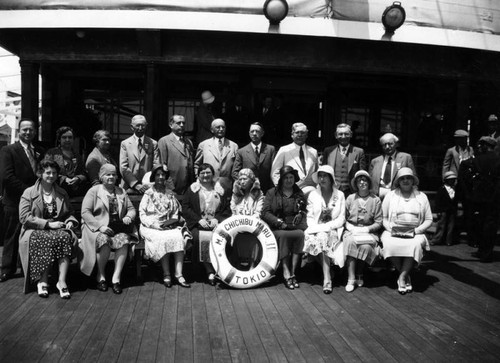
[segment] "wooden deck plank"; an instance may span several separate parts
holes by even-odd
[[[255,293],[255,290],[252,289],[245,292],[244,300],[248,308],[248,312],[254,323],[257,328],[257,333],[258,333],[268,360],[277,363],[287,362],[286,356],[282,349],[269,321],[266,319],[264,311],[260,305]],[[261,356],[260,353],[256,358]]]
[[[120,295],[116,295],[109,291],[108,293],[113,295],[113,300],[109,302],[117,306],[121,306],[115,320],[102,351],[97,362],[112,362],[117,360],[123,347],[124,339],[132,317],[139,296],[140,288],[128,288]]]
[[[142,286],[138,286],[139,292],[138,298],[133,311],[129,325],[123,338],[123,346],[119,353],[118,361],[133,360],[137,360],[141,342],[143,336],[146,317],[146,312],[149,311],[152,297],[153,288],[153,284],[146,284]]]
[[[113,304],[109,290],[106,297],[102,298],[97,294],[103,294],[96,290],[91,292],[97,296],[97,297],[85,316],[84,320],[80,322],[80,327],[73,337],[71,341],[67,346],[63,356],[61,358],[62,361],[79,361],[85,350],[93,340],[95,342],[94,335],[96,332],[96,327],[103,318],[103,315],[106,310],[106,308],[109,304]],[[118,305],[116,309],[120,310],[120,305]]]
[[[205,284],[193,284],[191,289],[192,305],[193,333],[193,361],[203,363],[214,361],[213,360],[210,343],[210,334],[207,313],[207,308],[205,304]],[[212,289],[214,288],[210,287],[208,288]]]
[[[168,290],[161,284],[151,282],[147,282],[153,285],[150,308],[148,310],[144,310],[143,313],[146,314],[145,319],[145,326],[143,332],[138,355],[140,361],[149,362],[155,362],[157,350],[156,347],[160,344],[159,340],[161,328],[162,316],[164,308],[165,296]]]
[[[230,296],[236,291],[225,288],[219,288],[217,291],[217,297],[222,319],[223,325],[226,332],[226,337],[232,361],[241,362],[250,362],[250,358],[240,327],[238,323],[236,314]]]
[[[175,284],[172,289],[178,290],[178,301],[177,326],[177,333],[179,337],[175,342],[175,362],[192,362],[194,358],[193,353],[193,327],[192,310],[191,289],[181,287]]]
[[[158,345],[156,349],[156,362],[173,362],[175,357],[175,346],[177,326],[178,303],[178,289],[169,288],[165,295],[165,301],[163,307],[163,312],[161,315],[161,328],[159,336]],[[154,347],[150,348],[154,350]]]
[[[92,291],[87,291],[76,297],[72,297],[80,300],[78,307],[53,341],[51,346],[47,349],[41,359],[42,362],[56,362],[60,360],[68,348],[74,336],[81,328],[82,323],[87,320],[87,315],[94,305],[99,300],[97,295]]]
[[[205,292],[205,302],[210,338],[210,343],[213,362],[231,362],[231,356],[228,343],[226,330],[223,324],[223,317],[219,306],[218,293],[218,287],[213,287],[206,285],[204,286]]]
[[[276,288],[272,286],[260,289],[255,289],[254,291],[267,320],[272,328],[276,337],[287,360],[293,362],[306,362],[306,358],[302,354],[293,338],[294,332],[290,331],[286,324],[285,325],[279,313],[277,308],[273,303],[268,293],[268,291]]]

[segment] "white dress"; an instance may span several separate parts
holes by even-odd
[[[145,257],[156,262],[168,253],[184,251],[187,240],[192,238],[181,215],[181,206],[172,192],[168,190],[164,193],[158,191],[153,187],[146,191],[141,201],[139,209],[141,222],[140,233],[145,241]],[[173,224],[166,228],[159,227],[165,220],[170,220]]]

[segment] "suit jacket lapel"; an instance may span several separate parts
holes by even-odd
[[[33,172],[30,162],[22,145],[18,141],[18,146],[16,149],[16,151],[18,155],[29,168],[29,170],[31,170]]]
[[[171,141],[173,146],[184,156],[186,157],[189,155],[186,155],[185,150],[183,146],[180,142],[175,135],[172,135]],[[186,143],[188,142],[186,141],[185,141]],[[188,147],[188,145],[185,146]]]
[[[223,148],[222,152],[221,161],[224,160],[227,155],[228,155],[230,151],[230,147],[229,142],[226,138],[224,141]]]
[[[210,140],[213,142],[209,143],[209,150],[214,156],[217,161],[220,162],[221,159],[220,156],[217,143],[218,141],[213,138]]]
[[[350,145],[347,151],[348,155],[348,172],[350,172],[354,163],[355,157],[354,153],[353,152],[353,147],[354,146]]]
[[[261,163],[265,159],[267,152],[267,144],[262,143],[258,162]],[[255,152],[254,153],[255,155]]]
[[[257,165],[257,159],[255,153],[255,149],[254,151],[253,145],[249,144],[246,150],[246,152],[247,156],[250,161],[255,165]],[[262,152],[260,156],[261,158],[262,156]]]

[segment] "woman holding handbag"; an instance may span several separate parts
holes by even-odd
[[[374,261],[377,255],[375,248],[379,240],[378,232],[382,226],[382,211],[380,198],[370,192],[372,185],[372,181],[368,172],[360,169],[355,175],[351,182],[352,189],[356,193],[349,195],[346,201],[346,228],[343,237],[348,275],[348,280],[345,288],[347,292],[351,292],[357,287],[364,286],[363,273],[365,263],[371,265]]]
[[[383,246],[382,253],[385,258],[390,260],[400,274],[397,281],[399,294],[404,294],[412,292],[410,273],[416,263],[420,263],[423,255],[423,249],[430,250],[429,244],[424,232],[432,225],[432,214],[427,196],[416,189],[420,181],[410,168],[404,167],[397,172],[394,184],[396,188],[387,194],[382,205],[384,231],[381,237]]]

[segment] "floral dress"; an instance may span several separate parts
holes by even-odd
[[[155,262],[159,260],[168,253],[184,251],[187,241],[192,238],[181,215],[182,209],[180,204],[177,200],[172,192],[168,190],[165,192],[158,191],[154,186],[144,194],[139,207],[140,219],[141,221],[140,232],[145,241],[145,257]],[[162,226],[163,222],[167,222],[168,226]]]
[[[112,229],[115,234],[113,236],[109,236],[103,233],[99,233],[96,239],[96,250],[99,250],[103,245],[108,244],[111,249],[115,250],[119,249],[125,245],[135,242],[135,239],[129,234],[133,233],[133,224],[125,225],[119,217],[119,210],[118,201],[115,192],[107,195],[109,206],[109,222],[108,227]]]
[[[29,271],[30,281],[33,283],[39,280],[44,272],[52,266],[53,262],[65,257],[70,258],[72,254],[73,237],[72,233],[64,229],[58,229],[56,230],[34,230],[30,236],[29,247]],[[57,215],[57,207],[55,198],[50,202],[43,201],[44,210],[42,218],[52,222]]]

